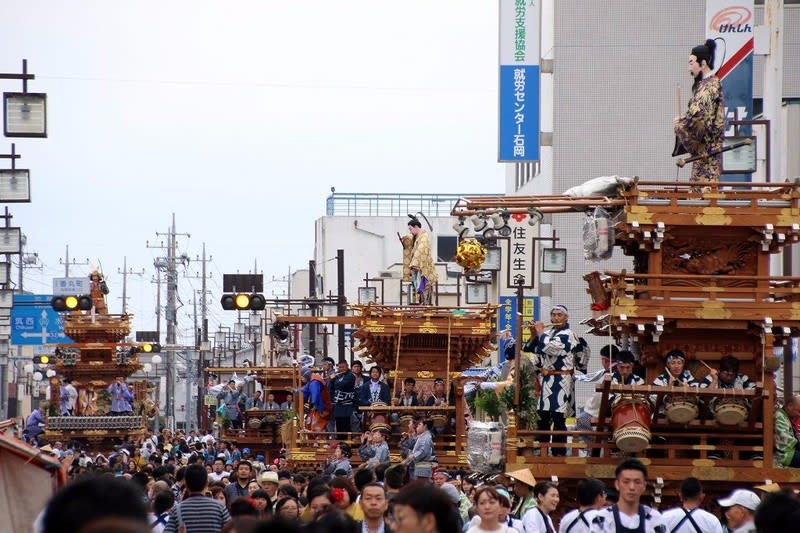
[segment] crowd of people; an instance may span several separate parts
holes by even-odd
[[[612,486],[593,478],[580,480],[575,488],[566,489],[551,481],[537,481],[528,468],[488,477],[434,468],[431,474],[414,475],[414,463],[393,464],[387,460],[367,461],[355,469],[349,463],[350,448],[344,443],[337,445],[330,465],[313,471],[293,471],[283,456],[266,463],[264,457],[205,435],[185,435],[164,433],[147,439],[135,450],[129,442],[107,457],[78,452],[59,446],[51,451],[67,464],[70,482],[52,497],[33,527],[40,533],[137,532],[201,533],[216,532],[473,533],[562,533],[639,531],[647,533],[792,532],[800,516],[800,500],[794,492],[775,485],[737,488],[724,498],[707,502],[701,482],[690,476],[678,488],[679,506],[658,510],[642,502],[648,491],[648,469],[639,459],[627,458],[618,464]]]

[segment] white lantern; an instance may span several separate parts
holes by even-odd
[[[43,378],[43,376],[41,372],[37,371],[33,373],[33,377],[34,381],[41,381]]]
[[[48,369],[46,373],[47,377],[50,378],[54,377],[56,375],[56,371],[52,369]]]
[[[153,364],[160,364],[162,361],[162,357],[159,355],[157,354],[153,356],[151,360]]]
[[[143,369],[145,373],[147,373],[151,372],[152,368],[152,366],[150,363],[146,363],[143,365]]]

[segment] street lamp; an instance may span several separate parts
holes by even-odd
[[[252,342],[253,350],[253,365],[258,366],[261,361],[257,361],[258,357],[258,346],[262,339],[262,318],[259,312],[253,312],[249,315],[249,319],[247,328],[247,333]]]
[[[215,351],[217,351],[217,367],[222,367],[221,361],[222,357],[227,358],[226,350],[231,346],[228,342],[230,334],[230,327],[219,325],[219,329],[214,334]]]
[[[377,300],[377,287],[372,287],[367,286],[365,287],[358,287],[358,304],[363,305],[370,303],[375,303]]]
[[[27,73],[27,60],[23,59],[23,70],[21,74],[11,73],[0,73],[0,79],[16,79],[22,81],[22,92],[3,92],[4,121],[4,136],[9,137],[47,137],[46,104],[47,95],[43,93],[28,93],[27,88],[27,81],[35,79],[35,75]]]
[[[46,110],[46,93],[28,93],[4,92],[4,133],[6,137],[47,137]]]

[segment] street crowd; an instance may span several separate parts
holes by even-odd
[[[64,460],[70,480],[50,501],[35,523],[34,531],[46,533],[131,532],[263,532],[466,533],[565,533],[634,531],[664,533],[762,532],[775,533],[795,531],[800,515],[800,501],[794,492],[774,485],[738,488],[714,502],[706,502],[701,481],[690,477],[679,485],[680,506],[660,511],[642,503],[648,484],[648,468],[636,458],[623,459],[617,466],[612,487],[596,479],[581,479],[572,493],[550,481],[537,482],[528,468],[491,476],[433,468],[431,475],[410,477],[408,465],[387,462],[364,462],[358,469],[349,466],[350,447],[331,440],[334,455],[327,466],[313,471],[292,471],[284,455],[266,463],[263,456],[213,438],[210,434],[199,436],[165,432],[136,443],[130,442],[107,455],[74,451],[57,442],[50,452]],[[555,511],[564,507],[573,509],[559,518]],[[707,503],[716,515],[703,508]]]

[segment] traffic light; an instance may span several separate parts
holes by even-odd
[[[33,357],[33,360],[34,364],[45,365],[46,365],[50,364],[54,362],[54,358],[53,357],[49,355],[44,354],[42,355],[37,355]]]
[[[162,348],[160,343],[145,343],[140,346],[141,351],[144,353],[160,353]]]
[[[228,294],[223,294],[220,301],[221,305],[224,310],[251,310],[256,311],[265,309],[266,304],[266,300],[263,294],[255,293],[248,294],[246,293],[232,293]]]
[[[51,300],[51,305],[54,310],[59,312],[66,311],[72,311],[76,310],[87,311],[91,310],[93,306],[92,298],[88,295],[65,295],[61,296],[54,296]]]

